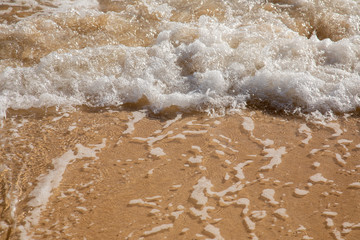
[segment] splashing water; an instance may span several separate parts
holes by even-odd
[[[113,1],[109,0],[89,1],[15,1],[5,0],[0,11],[0,115],[5,117],[7,109],[26,109],[32,107],[71,106],[77,105],[102,106],[117,106],[146,98],[152,111],[157,112],[174,105],[182,109],[204,110],[214,108],[240,107],[247,104],[279,110],[290,110],[301,109],[302,112],[329,111],[340,113],[358,111],[360,103],[360,2],[348,0],[331,0],[223,1],[162,1]]]

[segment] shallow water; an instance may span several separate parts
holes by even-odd
[[[205,114],[175,114],[155,117],[146,111],[126,111],[79,109],[75,112],[59,114],[38,112],[18,114],[6,119],[2,131],[0,157],[4,160],[1,165],[2,192],[0,231],[1,239],[174,239],[339,239],[356,240],[360,235],[359,209],[360,189],[359,177],[360,155],[359,121],[355,118],[342,118],[332,122],[312,121],[268,115],[258,111],[233,111],[222,117],[210,117]]]
[[[0,113],[5,117],[7,108],[22,109],[34,107],[69,106],[85,104],[91,106],[115,106],[145,98],[149,101],[148,107],[156,112],[174,105],[184,109],[206,110],[241,107],[245,104],[270,107],[278,110],[311,112],[318,111],[324,113],[331,110],[340,113],[357,111],[359,107],[360,77],[360,2],[351,0],[321,1],[292,0],[276,1],[96,1],[70,1],[6,1],[1,6],[0,44],[1,48],[0,77]]]

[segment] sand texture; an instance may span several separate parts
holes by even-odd
[[[145,111],[80,110],[64,114],[50,113],[16,113],[3,120],[1,144],[1,233],[1,239],[236,239],[359,239],[360,235],[360,153],[359,123],[357,118],[340,118],[336,121],[326,123],[266,114],[259,111],[237,111],[222,117],[210,117],[204,114],[184,114],[176,113],[154,116]]]

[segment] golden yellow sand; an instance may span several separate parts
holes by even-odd
[[[348,239],[360,239],[360,160],[359,118],[342,118],[330,123],[324,123],[245,110],[217,118],[198,113],[190,114],[180,114],[172,113],[155,116],[145,112],[83,109],[60,115],[50,111],[45,114],[39,109],[26,112],[13,112],[3,122],[1,133],[1,202],[0,239],[18,239],[27,236],[31,239],[240,239]],[[60,162],[66,160],[66,155],[71,158],[61,171]],[[49,187],[42,198],[37,193],[45,186]],[[35,207],[34,198],[40,206]]]

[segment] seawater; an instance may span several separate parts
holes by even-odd
[[[117,106],[146,99],[151,110],[157,112],[172,106],[185,110],[196,110],[205,111],[213,109],[236,108],[252,105],[293,112],[331,112],[342,113],[359,111],[360,102],[360,2],[355,0],[277,0],[235,1],[195,0],[113,1],[109,0],[73,1],[19,1],[3,0],[0,6],[0,115],[4,118],[8,109],[22,109],[59,106],[64,107],[81,105],[96,106]]]

